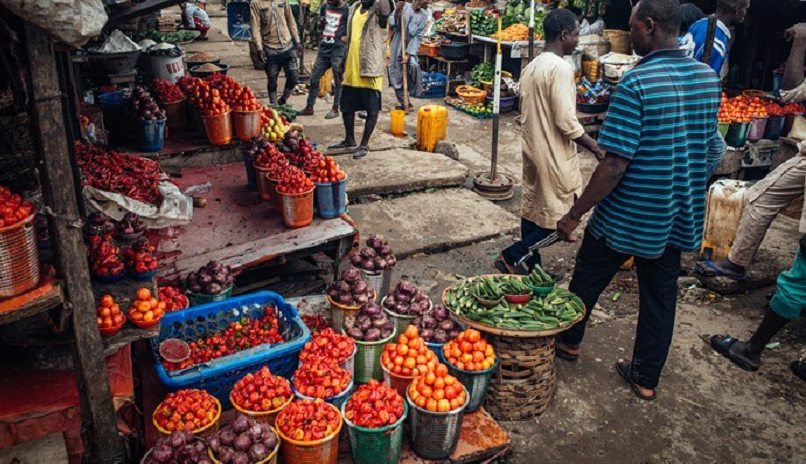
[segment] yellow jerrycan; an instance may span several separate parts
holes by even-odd
[[[707,203],[705,225],[701,249],[702,259],[717,260],[727,257],[735,238],[739,223],[748,200],[747,191],[750,185],[743,181],[722,179],[715,182],[709,189],[707,196]]]
[[[448,113],[446,107],[438,105],[427,105],[419,108],[417,115],[417,127],[416,131],[417,147],[420,151],[434,152],[437,142],[445,139],[448,120]]]

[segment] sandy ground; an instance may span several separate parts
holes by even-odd
[[[701,338],[722,332],[746,338],[758,324],[771,288],[762,286],[773,282],[775,276],[791,262],[798,238],[796,222],[782,217],[774,223],[759,253],[755,267],[760,269],[762,289],[725,298],[700,288],[695,279],[682,276],[674,343],[658,390],[659,399],[652,404],[637,400],[613,368],[617,358],[630,358],[637,311],[637,281],[634,271],[621,272],[601,298],[584,344],[585,354],[574,364],[557,360],[558,380],[556,395],[546,414],[529,421],[503,423],[513,438],[513,453],[503,461],[520,463],[551,462],[653,463],[661,462],[806,462],[806,438],[803,428],[805,384],[789,372],[788,364],[804,355],[806,329],[801,322],[791,323],[774,341],[780,344],[765,353],[763,366],[757,374],[744,372],[713,352]],[[514,241],[514,236],[503,237],[433,255],[415,255],[399,263],[395,277],[412,279],[430,289],[434,299],[459,276],[492,272],[492,263],[501,249]],[[489,168],[491,123],[450,110],[448,139],[460,146],[460,161],[475,171]],[[520,203],[520,145],[514,115],[504,115],[501,126],[500,167],[517,178],[515,197],[498,205],[517,215]],[[549,270],[565,272],[569,279],[578,245],[560,243],[544,251],[543,260]],[[339,120],[325,122],[320,116],[310,123],[309,134],[321,142],[336,141],[343,133]],[[583,153],[582,171],[588,178],[597,164],[592,156]],[[392,92],[384,90],[384,105],[388,110],[395,104]],[[379,123],[379,131],[388,129],[389,117],[386,112]],[[294,97],[291,102],[300,109],[304,104],[304,97]],[[320,102],[316,108],[325,113],[330,103]],[[692,254],[684,258],[687,267],[697,258]],[[413,131],[414,120],[408,117],[408,128]],[[220,17],[213,20],[220,27]]]

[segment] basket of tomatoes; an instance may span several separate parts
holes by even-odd
[[[474,412],[482,406],[490,380],[498,365],[498,360],[491,345],[482,337],[480,332],[474,329],[468,329],[459,334],[455,339],[450,341],[443,346],[442,355],[451,375],[457,378],[464,386],[468,395],[467,412]]]
[[[333,464],[337,463],[339,442],[338,436],[343,424],[342,417],[338,408],[319,399],[315,400],[300,399],[293,402],[287,406],[278,414],[275,427],[282,442],[281,446],[285,464],[308,464],[312,463]]]
[[[305,227],[311,224],[313,220],[313,211],[314,197],[313,192],[315,188],[314,184],[305,174],[301,169],[290,165],[281,175],[276,188],[281,200],[281,212],[284,224],[289,228],[298,228]]]
[[[154,254],[157,249],[145,238],[141,238],[130,244],[132,245],[124,250],[124,262],[127,267],[134,278],[140,280],[147,280],[152,278],[158,272],[159,266],[157,258]]]
[[[438,363],[436,356],[425,344],[424,340],[420,336],[417,328],[410,324],[403,334],[399,335],[396,343],[386,345],[381,356],[381,363],[384,374],[384,381],[396,390],[401,396],[405,394],[406,390],[413,380],[433,370]]]
[[[327,328],[312,335],[311,341],[305,344],[303,350],[300,354],[300,363],[305,364],[310,360],[326,357],[336,362],[340,368],[345,369],[354,375],[354,368],[356,352],[356,344],[354,339],[346,335],[336,333],[332,328]]]
[[[292,379],[292,390],[297,398],[313,400],[321,399],[338,407],[347,399],[353,389],[353,375],[348,371],[338,366],[332,359],[321,358],[302,362]]]
[[[457,446],[463,419],[467,404],[467,393],[461,382],[449,373],[447,366],[439,363],[434,370],[412,382],[407,389],[407,400],[411,417],[411,446],[418,455],[430,460],[446,460],[453,452]]]
[[[230,401],[234,408],[245,416],[258,422],[263,422],[274,426],[277,414],[295,398],[289,381],[283,377],[272,375],[268,367],[264,366],[261,370],[253,374],[248,374],[236,382],[230,395]]]
[[[0,186],[0,298],[12,297],[25,292],[37,286],[39,282],[39,261],[35,222],[36,213],[35,208],[18,194],[12,194],[8,188]]]
[[[318,165],[311,173],[311,180],[316,184],[316,191],[315,202],[319,216],[326,219],[331,219],[337,217],[346,212],[347,206],[347,175],[339,166],[332,156],[319,158]]]
[[[152,416],[152,421],[157,430],[164,435],[169,435],[174,431],[189,431],[200,437],[209,437],[219,430],[219,420],[222,412],[221,403],[213,396],[204,390],[192,389],[187,389],[168,394],[163,402],[158,405]]]
[[[403,424],[408,414],[408,407],[402,396],[394,389],[386,384],[373,379],[368,384],[360,386],[357,390],[341,408],[343,417],[348,430],[354,464],[395,464],[400,460],[403,437]]]

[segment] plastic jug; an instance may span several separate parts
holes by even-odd
[[[404,135],[405,115],[405,111],[401,110],[393,110],[390,114],[391,118],[390,123],[390,131],[392,135],[399,137]]]
[[[709,189],[707,197],[707,204],[705,226],[701,249],[703,259],[719,260],[726,257],[732,247],[741,217],[747,203],[749,184],[743,181],[724,179],[715,182]]]
[[[417,116],[417,132],[416,137],[418,150],[430,152],[434,152],[437,142],[445,139],[448,120],[448,114],[447,110],[444,106],[436,105],[427,105],[419,108]]]

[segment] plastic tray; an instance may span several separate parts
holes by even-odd
[[[160,334],[150,340],[155,360],[155,367],[160,381],[173,391],[185,388],[203,388],[220,400],[224,409],[230,409],[229,394],[235,382],[246,374],[257,372],[264,364],[268,366],[272,373],[290,379],[298,366],[298,356],[303,347],[311,338],[311,333],[299,316],[295,307],[285,302],[281,296],[273,292],[263,291],[226,300],[197,306],[185,310],[167,313],[160,319]],[[208,334],[222,329],[231,321],[235,321],[243,316],[262,317],[264,305],[273,303],[278,310],[281,330],[286,341],[280,344],[259,346],[180,371],[168,373],[159,361],[158,346],[166,338],[177,338],[187,342],[194,341]]]

